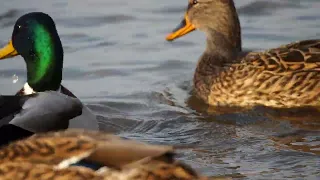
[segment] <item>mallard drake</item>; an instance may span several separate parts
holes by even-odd
[[[48,179],[108,179],[112,180],[142,179],[182,179],[186,180],[191,179],[206,179],[205,177],[201,177],[193,170],[188,166],[174,159],[174,149],[170,146],[166,146],[150,145],[134,141],[121,138],[114,135],[94,131],[75,129],[69,129],[64,131],[41,133],[37,134],[25,139],[14,142],[4,147],[0,148],[0,179],[13,179],[17,180],[28,179],[37,179],[41,180]]]
[[[307,106],[315,107],[320,105],[320,40],[307,40],[295,42],[262,52],[243,52],[241,44],[241,35],[240,24],[233,0],[190,0],[184,18],[179,26],[165,38],[169,41],[176,39],[189,33],[196,29],[205,32],[207,39],[207,46],[199,61],[194,76],[194,91],[197,96],[211,106],[225,106],[248,107],[261,105],[278,108],[285,108]]]
[[[68,128],[69,120],[77,116],[81,115],[82,111],[82,103],[76,98],[71,97],[60,93],[55,91],[44,91],[46,92],[41,92],[23,96],[0,96],[0,146],[8,143],[12,141],[30,136],[36,133],[52,131],[64,129]]]
[[[20,17],[15,23],[11,39],[7,45],[0,50],[0,60],[20,55],[24,58],[27,68],[27,81],[24,86],[16,95],[28,95],[36,92],[49,91],[58,91],[62,93],[77,98],[74,94],[62,85],[61,86],[63,65],[63,48],[53,19],[47,14],[40,12],[31,12]],[[86,128],[95,130],[98,129],[98,123],[95,117],[86,106],[84,106],[82,115],[70,121],[70,127],[77,128]]]

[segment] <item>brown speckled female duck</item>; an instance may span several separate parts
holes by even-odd
[[[192,31],[198,29],[206,33],[207,39],[207,46],[198,63],[194,76],[194,86],[196,95],[210,105],[215,106],[234,106],[249,107],[257,105],[263,105],[273,107],[281,107],[320,106],[320,40],[307,40],[296,42],[263,52],[254,52],[248,53],[242,52],[241,43],[241,35],[240,24],[233,0],[189,0],[189,4],[183,21],[172,33],[167,36],[167,40],[171,41]]]
[[[11,179],[18,180],[66,180],[70,179],[85,180],[93,179],[98,180],[158,180],[181,179],[185,180],[210,179],[198,176],[195,171],[188,166],[173,159],[174,151],[172,147],[168,146],[149,145],[131,140],[122,139],[116,136],[101,132],[71,129],[63,131],[43,133],[32,136],[26,139],[14,142],[6,146],[0,148],[0,179],[7,180]]]

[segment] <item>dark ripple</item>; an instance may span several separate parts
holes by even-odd
[[[107,77],[126,76],[130,75],[129,74],[119,70],[115,69],[99,69],[97,70],[87,71],[80,69],[65,67],[63,73],[63,79],[66,80],[81,80],[97,79]],[[26,78],[26,70],[24,69],[2,69],[1,71],[0,69],[0,74],[2,78],[11,78],[14,74],[18,76],[19,77],[19,81]]]
[[[128,113],[133,112],[139,111],[146,110],[148,109],[148,106],[146,104],[137,102],[132,102],[110,101],[101,101],[97,104],[110,108],[111,108],[123,113],[126,112],[126,114],[130,114]]]
[[[94,79],[107,77],[122,76],[128,76],[129,74],[120,70],[114,69],[98,69],[100,70],[95,70],[86,72],[84,76],[80,78],[90,79]]]
[[[2,21],[6,19],[13,19],[19,16],[20,13],[21,12],[16,9],[11,9],[6,12],[0,14],[0,21]]]
[[[172,47],[176,47],[174,46],[179,47],[187,47],[194,46],[197,44],[192,41],[184,40],[180,40],[178,41],[174,41],[168,42],[166,43]]]
[[[100,37],[93,37],[93,36],[82,33],[73,33],[71,34],[62,34],[60,35],[61,39],[68,41],[72,41],[72,43],[79,42],[89,42],[96,41],[100,39]]]
[[[141,71],[159,71],[163,72],[166,71],[170,71],[180,69],[194,68],[194,64],[189,62],[187,62],[180,60],[168,60],[164,62],[163,62],[158,65],[157,65],[154,67],[149,67],[136,69],[136,70]]]
[[[184,7],[185,6],[174,7],[170,6],[166,6],[156,10],[153,10],[152,13],[167,14],[180,14],[184,12],[185,12],[186,8],[186,6]]]
[[[85,40],[88,42],[90,42],[90,44],[80,45],[76,46],[78,47],[72,46],[64,46],[64,52],[67,53],[73,53],[78,51],[82,51],[88,49],[94,49],[98,47],[100,48],[103,47],[113,46],[117,44],[116,42],[111,42],[107,41],[101,42],[95,42],[98,41],[102,41],[98,39],[93,37],[89,37]],[[86,41],[82,41],[76,40],[80,42],[84,42]],[[74,45],[73,43],[72,45]]]
[[[93,47],[104,47],[113,46],[117,45],[117,42],[103,41],[104,42],[100,42],[94,45]]]
[[[115,117],[109,117],[107,118],[103,116],[99,116],[98,114],[97,118],[99,123],[99,128],[102,132],[103,131],[110,133],[120,133],[124,131],[127,131],[136,126],[139,122],[135,120],[127,119],[129,118]]]
[[[145,39],[149,37],[147,33],[145,33],[139,32],[141,33],[136,33],[132,35],[132,37],[140,39]]]
[[[26,70],[22,69],[2,69],[1,71],[0,69],[0,74],[2,78],[12,78],[12,77],[14,74],[18,76],[19,77],[19,81],[21,81],[21,79],[25,79],[26,77]]]
[[[28,8],[23,10],[17,9],[10,9],[5,12],[0,14],[0,26],[3,27],[12,27],[15,23],[18,18],[22,15],[28,12],[31,12],[36,10],[34,9]]]
[[[307,15],[303,16],[299,16],[295,19],[300,20],[318,20],[319,18],[319,16],[313,15]]]
[[[294,2],[290,1],[281,1],[277,2],[269,1],[255,1],[253,2],[248,4],[239,8],[238,8],[237,12],[241,15],[250,15],[263,16],[271,14],[274,11],[281,9],[281,10],[287,8],[302,8],[303,6],[299,3]]]
[[[143,121],[137,126],[130,131],[121,133],[121,135],[128,137],[133,137],[144,141],[161,143],[168,144],[173,144],[181,147],[182,146],[193,147],[196,145],[204,144],[209,146],[209,144],[212,145],[212,143],[217,144],[218,142],[222,142],[229,138],[231,134],[235,134],[234,127],[229,128],[215,123],[205,123],[196,121],[191,119],[184,115],[176,115],[176,118],[168,118],[161,120]],[[209,142],[208,143],[209,139],[215,139],[216,141]],[[212,131],[207,131],[208,127]]]
[[[93,16],[87,17],[89,16],[69,18],[67,17],[63,19],[57,19],[56,21],[60,23],[66,27],[70,27],[77,28],[93,26],[101,26],[107,24],[123,23],[124,22],[135,20],[136,18],[132,16],[124,15],[110,15],[106,16]]]
[[[97,70],[87,71],[79,69],[71,68],[66,67],[65,69],[64,67],[63,78],[65,80],[82,80],[80,81],[92,79],[97,79],[109,76],[123,76],[124,74],[120,71],[111,69]]]

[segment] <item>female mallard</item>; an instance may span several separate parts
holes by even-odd
[[[240,24],[233,0],[189,0],[187,11],[182,22],[172,33],[167,36],[167,40],[171,41],[192,31],[198,29],[205,32],[207,37],[207,46],[198,63],[194,76],[194,86],[196,95],[210,105],[215,106],[232,106],[251,107],[257,105],[262,105],[281,108],[289,107],[312,106],[320,106],[320,40],[308,40],[296,42],[263,52],[254,52],[248,53],[242,52]]]
[[[206,179],[208,178],[198,176],[190,167],[182,163],[175,161],[173,155],[174,155],[173,148],[169,146],[164,146],[150,145],[130,140],[122,139],[116,136],[99,132],[73,129],[65,131],[44,133],[45,134],[37,134],[26,139],[15,142],[0,148],[0,179],[13,179],[17,180],[28,179],[37,179],[41,180],[48,179],[97,179],[113,180],[140,179],[160,179],[182,179],[186,180],[190,179]]]
[[[41,12],[33,12],[21,16],[15,23],[11,39],[7,45],[4,48],[0,49],[0,59],[4,59],[20,55],[24,58],[27,68],[27,82],[21,90],[16,95],[26,95],[36,92],[49,91],[47,90],[58,91],[69,96],[76,97],[67,89],[61,85],[63,64],[63,48],[54,22],[50,16]],[[86,106],[84,106],[82,115],[70,121],[70,127],[96,129],[98,129],[98,123],[95,117]]]

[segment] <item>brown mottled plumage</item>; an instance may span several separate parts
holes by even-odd
[[[150,145],[130,140],[126,140],[116,136],[99,132],[83,130],[65,130],[67,131],[53,132],[34,135],[29,138],[12,143],[0,149],[0,179],[30,180],[33,179],[42,180],[51,179],[81,179],[85,180],[89,179],[122,180],[131,179],[135,180],[154,179],[182,179],[186,180],[191,179],[207,179],[197,175],[191,168],[173,159],[174,152],[172,147],[168,146],[164,146]],[[102,166],[98,171],[84,166],[69,166],[84,159],[85,162]]]
[[[201,0],[193,1],[189,0],[189,5],[184,19],[181,24],[172,33],[168,35],[167,40],[173,40],[197,29],[205,32],[207,36],[207,46],[205,51],[199,61],[194,76],[194,86],[196,95],[210,105],[215,106],[234,106],[249,107],[257,105],[262,105],[281,108],[285,107],[320,106],[320,40],[307,40],[296,42],[263,52],[252,52],[250,53],[242,52],[240,24],[233,0]]]

